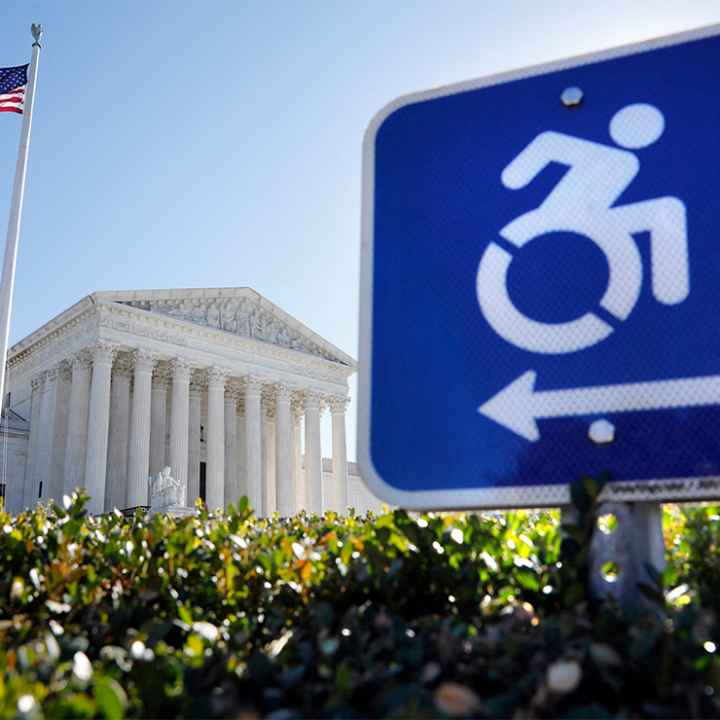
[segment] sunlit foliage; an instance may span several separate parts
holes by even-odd
[[[720,641],[716,612],[720,600],[719,509],[666,510],[666,541],[671,561],[662,586],[646,589],[648,604],[632,613],[590,601],[583,581],[597,485],[587,480],[572,491],[581,514],[575,525],[561,528],[558,512],[413,515],[400,511],[365,517],[334,515],[257,519],[243,500],[224,514],[210,514],[201,507],[196,517],[178,520],[162,516],[86,515],[84,495],[13,518],[0,512],[0,717],[271,717],[282,720],[298,717],[506,717],[717,716],[720,712],[720,667],[715,650]]]

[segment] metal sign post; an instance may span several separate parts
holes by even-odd
[[[591,594],[598,599],[612,598],[627,611],[639,610],[643,605],[636,588],[641,583],[651,588],[656,587],[656,577],[661,576],[666,564],[662,522],[662,506],[657,503],[639,503],[603,502],[597,509],[597,520],[593,533],[589,555],[588,583]],[[571,506],[564,506],[561,512],[561,525],[574,525],[577,521],[577,512]]]
[[[720,497],[720,293],[720,255],[716,250],[720,216],[715,190],[720,184],[720,99],[708,93],[720,55],[718,26],[399,98],[374,117],[365,137],[364,158],[358,450],[360,470],[371,491],[388,502],[417,509],[567,506],[569,480],[610,470],[613,477],[600,499],[609,503],[651,503],[612,507],[619,519],[614,552],[627,551],[626,577],[639,576],[647,561],[658,570],[662,565],[660,502]]]

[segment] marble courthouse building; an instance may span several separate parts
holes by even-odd
[[[18,511],[39,501],[58,499],[76,487],[85,487],[90,495],[90,512],[148,505],[148,476],[169,465],[175,478],[187,483],[189,505],[200,495],[212,509],[238,500],[244,493],[259,513],[345,510],[350,503],[359,510],[376,509],[379,504],[361,484],[354,464],[347,462],[345,419],[348,397],[348,378],[356,371],[355,361],[250,288],[98,292],[84,298],[9,349],[6,387],[10,396],[4,413],[14,421],[13,453],[5,464],[6,503],[9,510]],[[332,419],[332,445],[330,457],[323,459],[321,448],[321,415],[328,410]]]

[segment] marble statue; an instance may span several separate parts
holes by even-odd
[[[189,514],[192,510],[186,506],[186,489],[179,480],[171,477],[171,467],[165,466],[162,471],[158,473],[156,477],[149,476],[150,513],[161,512],[167,512],[177,515]]]

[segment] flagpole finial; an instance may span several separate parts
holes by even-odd
[[[42,27],[39,23],[33,23],[31,26],[31,32],[33,37],[35,41],[33,44],[34,45],[40,46],[40,40],[42,36],[43,32]]]

